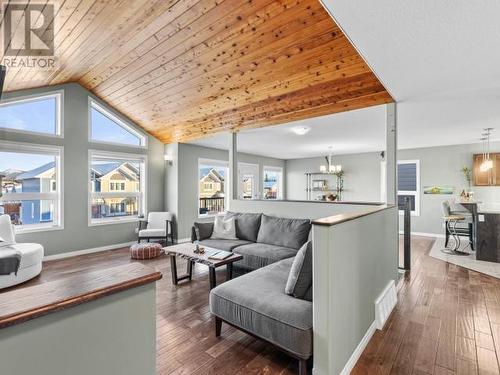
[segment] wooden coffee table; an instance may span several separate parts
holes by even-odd
[[[210,290],[216,286],[215,268],[226,265],[226,281],[232,279],[233,262],[243,259],[243,256],[238,254],[234,254],[227,258],[222,260],[210,259],[207,254],[198,254],[194,253],[195,245],[192,243],[183,243],[180,244],[164,247],[164,253],[170,257],[171,267],[172,281],[175,286],[180,281],[188,279],[190,282],[192,278],[192,269],[193,263],[200,263],[208,266],[209,270]],[[187,274],[178,277],[177,269],[176,256],[187,259]],[[200,247],[204,247],[206,252],[220,250],[204,246]]]

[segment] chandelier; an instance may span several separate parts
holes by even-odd
[[[327,166],[323,165],[320,165],[320,172],[324,173],[328,173],[337,174],[341,172],[342,172],[342,167],[340,164],[336,165],[333,164],[332,159],[332,154],[331,150],[334,148],[330,146],[329,148],[328,148],[330,152],[328,156],[325,157],[325,158],[327,162]]]

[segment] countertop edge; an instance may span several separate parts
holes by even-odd
[[[327,226],[331,226],[335,225],[360,218],[375,213],[396,207],[396,206],[391,204],[389,205],[385,205],[372,209],[355,212],[335,215],[323,218],[312,220],[312,225]]]
[[[67,298],[57,299],[50,303],[42,304],[39,306],[8,315],[0,316],[0,329],[8,327],[28,321],[55,312],[96,300],[123,291],[154,282],[162,278],[161,272],[157,271],[152,271],[134,278],[104,287],[90,290]]]

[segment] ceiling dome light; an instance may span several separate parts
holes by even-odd
[[[311,129],[310,127],[306,126],[295,126],[297,127],[293,127],[292,130],[295,134],[300,135],[304,135],[308,133]]]

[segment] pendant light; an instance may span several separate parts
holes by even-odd
[[[480,171],[482,172],[486,172],[492,169],[493,167],[493,162],[490,157],[490,138],[491,132],[494,128],[485,128],[481,139],[483,142],[483,160],[480,166]]]

